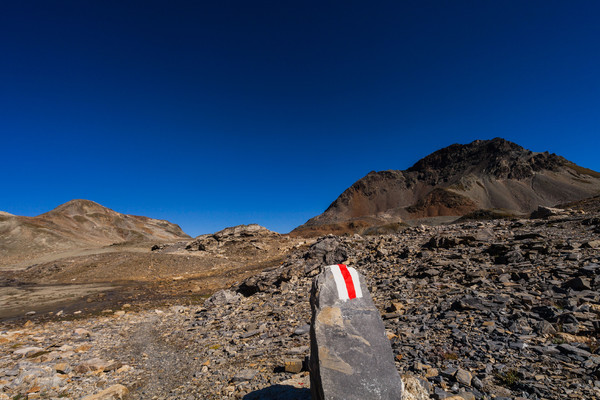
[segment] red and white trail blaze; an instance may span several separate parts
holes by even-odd
[[[357,271],[354,268],[341,264],[329,266],[334,278],[337,287],[338,295],[341,300],[347,300],[362,297],[362,292]]]

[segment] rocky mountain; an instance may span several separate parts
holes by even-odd
[[[8,263],[38,256],[50,252],[66,251],[71,249],[97,247],[128,241],[144,241],[169,240],[189,238],[179,226],[164,220],[159,220],[146,217],[122,214],[88,200],[72,200],[48,212],[35,217],[16,216],[6,213],[0,214],[0,250],[2,254],[1,263]]]
[[[600,173],[579,166],[555,154],[532,152],[516,144],[500,138],[489,140],[477,140],[466,145],[454,144],[430,154],[406,170],[372,171],[341,194],[323,214],[315,217],[292,232],[298,235],[317,235],[323,233],[341,233],[351,231],[361,231],[374,226],[382,228],[405,221],[417,221],[425,218],[456,217],[481,209],[499,209],[508,214],[528,214],[540,205],[551,206],[561,203],[576,201],[600,194]]]

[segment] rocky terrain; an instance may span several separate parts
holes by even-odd
[[[48,212],[35,217],[16,216],[5,212],[0,213],[0,269],[22,268],[40,261],[47,261],[71,256],[84,249],[96,249],[116,243],[179,240],[189,238],[178,226],[167,221],[138,216],[122,214],[88,200],[72,200]]]
[[[550,210],[544,218],[471,221],[441,226],[415,226],[398,233],[382,235],[324,236],[309,247],[292,248],[286,259],[203,301],[188,301],[168,306],[137,308],[124,303],[95,315],[58,310],[47,320],[34,315],[24,320],[5,321],[0,328],[0,399],[67,398],[77,399],[104,392],[94,398],[170,399],[221,399],[225,398],[264,399],[309,399],[306,358],[309,354],[310,286],[321,266],[343,262],[363,273],[392,345],[397,368],[414,398],[491,399],[599,399],[600,393],[600,214]],[[218,238],[201,237],[192,248],[210,248]],[[159,248],[154,252],[190,250]]]
[[[406,170],[372,171],[343,192],[325,211],[294,230],[292,234],[301,236],[363,232],[378,226],[380,231],[388,231],[404,222],[410,224],[450,222],[461,216],[480,210],[490,210],[511,216],[527,216],[540,205],[548,206],[580,200],[600,194],[600,173],[579,166],[555,154],[532,152],[516,144],[500,138],[489,140],[478,140],[466,145],[455,144],[437,151],[425,157]]]
[[[289,251],[308,245],[313,239],[293,238],[270,231],[258,225],[242,225],[192,239],[164,242],[126,242],[78,252],[65,257],[30,265],[24,269],[0,270],[0,319],[20,317],[27,312],[34,311],[42,315],[59,307],[74,311],[78,310],[90,314],[129,303],[135,308],[143,308],[151,304],[176,304],[181,301],[193,301],[210,295],[264,269],[282,263]]]

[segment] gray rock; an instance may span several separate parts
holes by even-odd
[[[433,398],[436,399],[445,399],[452,396],[451,394],[440,388],[436,387],[434,390]]]
[[[593,240],[591,241],[590,241],[583,243],[581,247],[584,248],[600,249],[600,240]]]
[[[465,370],[459,368],[457,372],[456,373],[455,378],[458,382],[462,384],[462,385],[469,386],[471,385],[472,377],[471,373]]]
[[[239,293],[234,292],[230,290],[220,290],[214,294],[204,302],[205,307],[212,306],[218,306],[230,304],[234,304],[240,300],[241,296]]]
[[[258,371],[254,369],[245,369],[238,372],[233,376],[232,381],[232,382],[237,383],[235,382],[251,381],[258,373]]]
[[[596,264],[597,263],[592,263],[581,268],[581,272],[587,275],[594,275],[599,273],[600,271],[600,265]]]
[[[536,210],[531,214],[530,218],[534,219],[547,218],[553,216],[557,216],[566,215],[569,213],[566,211],[561,209],[548,207],[539,205],[537,210]]]
[[[123,399],[127,397],[129,393],[128,389],[124,386],[120,384],[116,384],[94,395],[87,396],[82,399],[83,400],[119,400]]]
[[[456,238],[444,237],[432,237],[427,243],[423,245],[423,247],[432,249],[439,248],[449,249],[458,245],[460,241]]]
[[[394,364],[391,346],[386,336],[384,326],[379,313],[373,302],[363,276],[349,268],[353,283],[358,283],[354,290],[356,297],[352,298],[352,289],[346,290],[343,279],[338,289],[334,275],[341,276],[339,266],[326,267],[314,280],[311,295],[312,316],[310,337],[311,341],[310,373],[311,381],[311,392],[313,400],[338,400],[401,399],[403,391],[403,384]]]
[[[296,335],[300,336],[303,335],[308,334],[310,330],[310,324],[306,324],[300,326],[295,329],[294,328],[293,334]]]
[[[337,237],[325,237],[314,244],[306,254],[305,257],[307,264],[307,270],[319,265],[339,263],[345,261],[347,254],[347,250],[341,244]]]
[[[451,366],[441,371],[441,375],[447,378],[454,378],[458,370],[457,368]]]
[[[587,357],[591,356],[591,353],[587,351],[571,345],[567,344],[559,344],[558,349],[562,352],[568,354],[574,354],[583,357],[587,358]]]
[[[537,333],[541,335],[545,335],[552,334],[556,333],[556,331],[552,324],[544,320],[537,322],[534,327]]]

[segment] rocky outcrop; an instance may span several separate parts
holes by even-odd
[[[496,209],[511,215],[528,215],[539,206],[553,206],[557,204],[583,199],[600,194],[600,173],[579,166],[555,154],[533,152],[500,138],[489,140],[478,140],[466,145],[454,144],[424,157],[407,170],[372,171],[343,192],[327,209],[324,213],[311,219],[290,233],[300,236],[308,236],[328,233],[365,232],[371,227],[403,222],[419,223],[421,218],[434,218],[448,222],[448,217],[458,217],[479,210]]]
[[[564,216],[569,214],[569,211],[560,208],[556,208],[541,206],[539,206],[535,211],[531,213],[530,218],[535,219],[540,219],[544,218]]]
[[[326,267],[314,280],[311,295],[311,304],[312,314],[310,336],[311,345],[310,368],[311,392],[313,400],[363,400],[401,399],[403,392],[403,384],[393,361],[393,353],[379,312],[373,303],[364,278],[353,268],[341,264]]]
[[[257,224],[250,224],[226,228],[213,234],[209,234],[198,236],[194,240],[187,243],[186,250],[195,251],[219,251],[224,252],[228,250],[227,247],[242,243],[246,244],[250,247],[261,250],[261,246],[260,242],[266,239],[278,239],[281,235]]]

